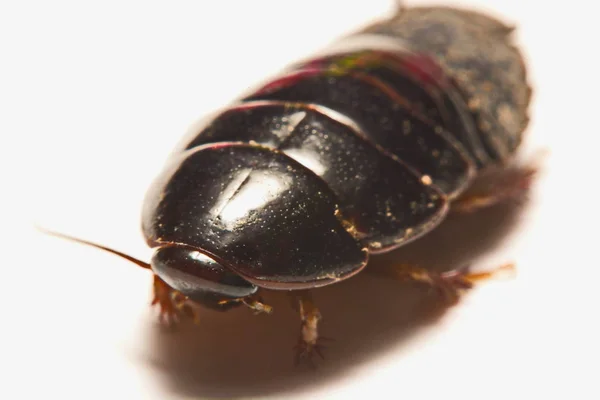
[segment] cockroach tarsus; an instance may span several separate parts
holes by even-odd
[[[265,85],[227,107],[199,129],[198,134],[170,156],[166,168],[149,189],[142,212],[142,228],[147,244],[156,251],[148,264],[110,248],[60,234],[56,235],[105,250],[153,272],[154,304],[166,322],[185,315],[196,319],[192,304],[223,311],[243,305],[258,313],[271,313],[271,307],[262,302],[259,292],[267,290],[288,291],[302,319],[296,359],[322,356],[322,340],[317,329],[322,316],[312,298],[312,290],[347,279],[365,269],[370,254],[387,252],[416,240],[436,228],[449,212],[472,212],[521,196],[530,186],[536,169],[510,167],[527,125],[531,93],[522,56],[511,40],[512,27],[478,12],[446,7],[406,7],[401,1],[396,15],[343,38],[323,53],[291,65]],[[445,304],[455,304],[463,290],[471,288],[474,281],[490,275],[465,268],[439,273],[411,265],[397,265],[390,269],[393,278],[418,282],[438,290]],[[473,179],[492,168],[502,171],[494,184],[474,190]]]

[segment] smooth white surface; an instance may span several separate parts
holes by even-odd
[[[37,234],[31,227],[34,223],[109,245],[146,260],[151,256],[139,233],[139,206],[145,191],[162,162],[191,124],[290,62],[319,49],[337,37],[391,11],[393,1],[119,1],[86,2],[57,0],[0,3],[0,94],[2,259],[0,354],[0,399],[60,398],[65,399],[167,399],[233,397],[309,399],[398,398],[414,399],[547,398],[599,399],[598,384],[600,283],[598,196],[598,159],[600,128],[597,40],[600,34],[594,3],[581,1],[546,3],[510,0],[448,2],[492,10],[518,26],[517,36],[527,52],[536,93],[525,151],[550,150],[528,209],[519,216],[519,223],[497,249],[478,257],[477,265],[488,267],[514,259],[520,269],[517,278],[483,285],[431,325],[418,326],[409,302],[393,297],[401,285],[365,278],[364,287],[353,283],[325,292],[323,334],[337,338],[317,373],[292,367],[290,350],[296,338],[297,321],[284,300],[277,300],[274,316],[253,316],[244,309],[225,315],[204,314],[201,328],[186,327],[180,336],[157,331],[149,308],[150,274],[108,254]]]

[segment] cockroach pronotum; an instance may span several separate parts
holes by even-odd
[[[535,170],[526,169],[477,193],[468,192],[475,177],[491,168],[506,169],[519,147],[527,122],[531,92],[522,55],[511,40],[512,27],[481,13],[447,7],[400,7],[395,15],[339,40],[335,45],[309,59],[294,63],[268,82],[222,110],[170,156],[167,166],[148,192],[142,212],[142,231],[154,254],[149,263],[80,239],[71,239],[112,252],[150,270],[154,277],[154,300],[166,320],[193,313],[193,304],[224,311],[242,304],[256,311],[270,312],[271,308],[260,299],[261,290],[289,291],[296,299],[302,322],[297,356],[321,355],[318,324],[321,317],[309,291],[350,278],[365,268],[370,255],[389,251],[417,239],[436,228],[450,210],[473,211],[516,197],[526,189]],[[404,265],[398,274],[440,289],[454,300],[462,289],[469,288],[478,275],[462,269],[440,273]]]

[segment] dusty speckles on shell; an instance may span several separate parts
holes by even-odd
[[[177,263],[183,260],[203,281],[191,289],[166,267],[157,276],[176,290],[182,289],[212,307],[253,293],[258,288],[278,290],[304,290],[332,284],[362,271],[371,254],[387,252],[431,232],[447,215],[450,206],[473,182],[473,178],[484,168],[506,160],[517,147],[526,124],[530,90],[526,83],[523,60],[509,39],[510,28],[496,20],[473,12],[440,7],[404,9],[392,18],[367,29],[349,36],[347,47],[294,64],[262,86],[216,113],[183,147],[178,147],[146,197],[141,225],[148,244],[156,248],[155,259]],[[190,257],[191,251],[205,256]]]
[[[505,161],[520,144],[522,133],[525,129],[529,120],[527,112],[531,94],[531,89],[528,83],[522,53],[511,43],[511,35],[513,28],[491,17],[476,12],[446,7],[417,7],[404,9],[391,19],[368,27],[364,32],[373,33],[381,33],[405,39],[413,50],[433,56],[437,61],[455,81],[459,90],[464,97],[474,117],[487,151],[494,160]]]

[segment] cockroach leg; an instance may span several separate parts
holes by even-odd
[[[264,303],[261,297],[256,295],[245,298],[241,299],[244,305],[245,305],[255,312],[255,314],[261,314],[263,313],[268,314],[272,313],[272,307]]]
[[[256,314],[271,314],[273,309],[270,305],[264,303],[262,299],[258,294],[254,294],[254,295],[237,299],[228,299],[220,301],[219,304],[223,306],[234,303],[241,303],[250,309]]]
[[[172,288],[155,274],[153,274],[153,291],[154,295],[151,305],[158,305],[159,309],[160,320],[169,326],[179,320],[179,315],[182,314],[193,319],[195,322],[199,322],[196,314],[189,304],[187,297]],[[129,261],[145,269],[151,270],[151,265],[148,263],[135,258],[117,250],[85,240],[74,237],[57,232],[49,231],[41,227],[36,228],[46,234],[96,248],[113,254]]]
[[[405,281],[409,281],[422,283],[437,291],[448,305],[455,305],[460,299],[461,293],[473,287],[476,282],[496,277],[498,274],[509,271],[514,272],[515,268],[514,264],[505,264],[490,271],[480,272],[475,272],[471,271],[470,267],[464,267],[443,272],[436,272],[412,265],[402,264],[392,269],[393,273],[395,277]]]
[[[194,309],[190,304],[191,303],[189,299],[178,291],[172,290],[172,300],[177,310],[188,318],[192,320],[195,324],[199,325],[200,321],[197,313]]]
[[[196,313],[189,304],[187,297],[172,288],[156,275],[154,275],[153,286],[154,297],[151,304],[154,305],[158,305],[159,309],[160,320],[169,326],[178,321],[182,314],[198,323],[198,317]]]
[[[177,319],[177,309],[174,304],[172,296],[173,290],[161,279],[157,275],[153,275],[153,290],[154,296],[151,304],[159,306],[159,313],[161,321],[167,324],[170,324]]]
[[[505,169],[491,172],[487,176],[483,176],[468,190],[463,195],[453,202],[451,210],[457,213],[470,213],[509,201],[521,201],[527,194],[538,170],[537,168],[530,166],[522,166],[518,167],[509,167]]]
[[[314,303],[310,291],[299,291],[291,293],[295,306],[300,314],[301,322],[300,334],[297,345],[294,347],[295,351],[295,364],[298,365],[302,359],[306,359],[311,366],[314,367],[313,354],[315,353],[323,359],[323,351],[324,347],[322,342],[327,338],[320,337],[318,333],[318,324],[322,317],[320,312]]]

